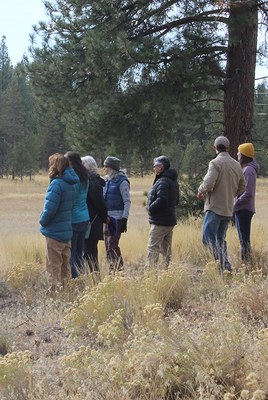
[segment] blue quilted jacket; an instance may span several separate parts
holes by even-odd
[[[82,183],[80,182],[76,184],[75,184],[74,188],[75,190],[75,194],[74,205],[72,213],[72,223],[75,224],[89,221],[90,218],[87,203],[87,195],[89,188],[89,183],[88,180],[86,186]]]
[[[40,232],[45,236],[61,242],[68,243],[72,237],[72,212],[74,203],[75,193],[74,185],[79,182],[79,178],[71,167],[68,167],[64,172],[63,176],[53,179],[50,184],[47,191],[43,210],[40,219]]]

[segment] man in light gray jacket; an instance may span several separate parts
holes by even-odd
[[[242,193],[245,189],[245,181],[240,163],[230,156],[229,151],[230,142],[225,136],[218,136],[214,143],[214,148],[216,153],[216,157],[210,161],[208,171],[204,178],[202,183],[199,187],[197,197],[205,200],[204,208],[205,214],[203,225],[202,242],[209,247],[214,256],[215,260],[219,260],[222,273],[225,269],[231,272],[232,268],[227,255],[226,233],[228,228],[229,221],[233,214],[233,206],[234,198]]]

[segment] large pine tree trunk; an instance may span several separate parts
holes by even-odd
[[[252,142],[254,98],[255,67],[256,63],[258,16],[257,0],[248,1],[248,0],[233,1],[230,8],[229,27],[229,39],[227,59],[227,63],[224,104],[225,134],[230,139],[230,153],[236,159],[237,149],[238,145],[244,142]]]

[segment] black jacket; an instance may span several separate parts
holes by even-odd
[[[169,169],[164,171],[159,175],[156,176],[151,192],[149,193],[148,204],[149,223],[161,226],[172,226],[176,225],[177,220],[176,215],[176,211],[175,209],[179,202],[179,186],[177,181],[178,177],[177,172],[173,169]]]
[[[107,219],[107,209],[103,195],[103,188],[106,182],[100,176],[96,174],[90,173],[89,176],[89,188],[87,196],[87,204],[90,216],[90,220],[92,224],[89,239],[97,240],[103,240],[103,223],[105,223]]]

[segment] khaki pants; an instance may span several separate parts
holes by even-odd
[[[160,226],[151,224],[149,236],[148,247],[148,253],[146,262],[145,267],[149,267],[152,266],[156,267],[159,257],[160,252],[163,257],[163,267],[167,268],[171,260],[172,246],[172,242],[173,230],[174,226]]]
[[[46,247],[47,245],[46,254],[46,266],[49,277],[50,282],[53,284],[64,284],[65,281],[70,278],[70,264],[71,246],[71,242],[66,243],[60,242],[50,238],[46,237]]]

